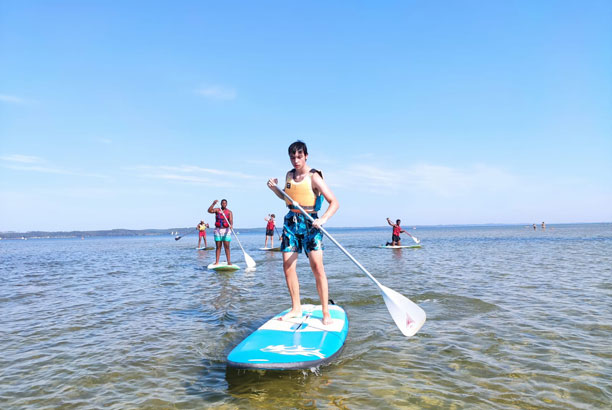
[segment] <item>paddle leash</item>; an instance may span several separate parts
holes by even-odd
[[[410,337],[417,333],[426,321],[426,315],[425,311],[409,299],[397,292],[381,284],[337,241],[322,227],[318,228],[363,272],[372,280],[380,290],[387,308],[396,325],[405,336]],[[284,191],[279,189],[278,185],[274,185],[282,194],[286,198],[312,222],[315,221],[307,212]]]

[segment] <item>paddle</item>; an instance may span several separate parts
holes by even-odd
[[[279,238],[279,240],[283,241],[282,240],[282,236],[278,233],[278,230],[275,225],[275,230]]]
[[[383,285],[379,282],[339,243],[322,227],[318,228],[354,263],[377,285],[382,294],[386,306],[396,325],[404,335],[408,337],[412,336],[418,332],[425,322],[426,318],[426,312],[413,302],[399,293]],[[274,186],[298,209],[312,222],[315,220],[296,202],[285,192],[276,185]]]
[[[409,236],[414,240],[416,244],[419,244],[420,242],[421,241],[417,238],[413,236],[409,233],[405,231],[403,232],[405,233]]]
[[[186,236],[190,234],[191,233],[187,233],[187,234],[180,235],[175,237],[176,242],[177,241],[179,240],[184,236]]]
[[[238,237],[233,230],[224,212],[221,212],[221,213],[228,224],[232,232],[236,238],[238,242],[240,247],[242,250],[244,254],[244,258],[246,262],[248,268],[253,269],[251,268],[255,268],[256,264],[256,263],[246,252],[242,246],[240,241]]]

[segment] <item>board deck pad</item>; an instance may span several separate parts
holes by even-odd
[[[320,305],[302,305],[302,314],[301,318],[280,319],[284,314],[289,313],[289,308],[270,319],[233,349],[228,356],[228,366],[245,369],[289,370],[312,368],[331,361],[340,351],[344,344],[348,331],[349,324],[345,311],[339,306],[330,304],[329,308],[332,319],[332,324],[326,326],[322,325],[322,313]]]
[[[241,268],[238,266],[233,264],[228,266],[226,262],[221,262],[218,264],[209,264],[207,268],[211,270],[220,271],[233,271],[238,270]]]
[[[412,248],[420,248],[423,246],[419,245],[403,245],[399,246],[385,245],[380,245],[379,248],[392,249]]]

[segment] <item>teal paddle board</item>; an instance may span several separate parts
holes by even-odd
[[[332,323],[326,326],[322,325],[322,313],[320,305],[302,305],[302,316],[298,318],[292,318],[281,320],[284,314],[289,313],[289,309],[273,317],[235,347],[229,354],[227,360],[228,366],[236,368],[245,369],[288,370],[312,368],[329,362],[341,351],[347,336],[349,325],[345,311],[339,306],[330,304],[329,307]]]
[[[208,265],[208,269],[218,271],[233,271],[238,270],[241,268],[238,266],[233,264],[229,265],[225,262],[221,262],[218,264],[210,264]]]

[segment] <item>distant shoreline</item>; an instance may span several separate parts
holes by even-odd
[[[0,240],[48,239],[100,237],[135,236],[168,236],[172,235],[185,236],[189,234],[195,235],[196,230],[193,226],[186,228],[150,229],[133,230],[129,229],[93,230],[95,231],[40,231],[18,232],[0,232]],[[437,225],[415,225],[416,229],[455,228],[484,227],[501,227],[520,226],[531,227],[533,223],[518,223],[498,224],[490,223],[488,224],[459,224]],[[570,225],[612,224],[612,222],[577,222],[573,223],[547,223],[547,227]],[[331,230],[345,230],[378,229],[385,228],[388,226],[376,226],[372,227],[336,227],[328,228]],[[265,228],[238,228],[242,232],[264,232]],[[405,228],[412,228],[412,226],[405,226]]]

